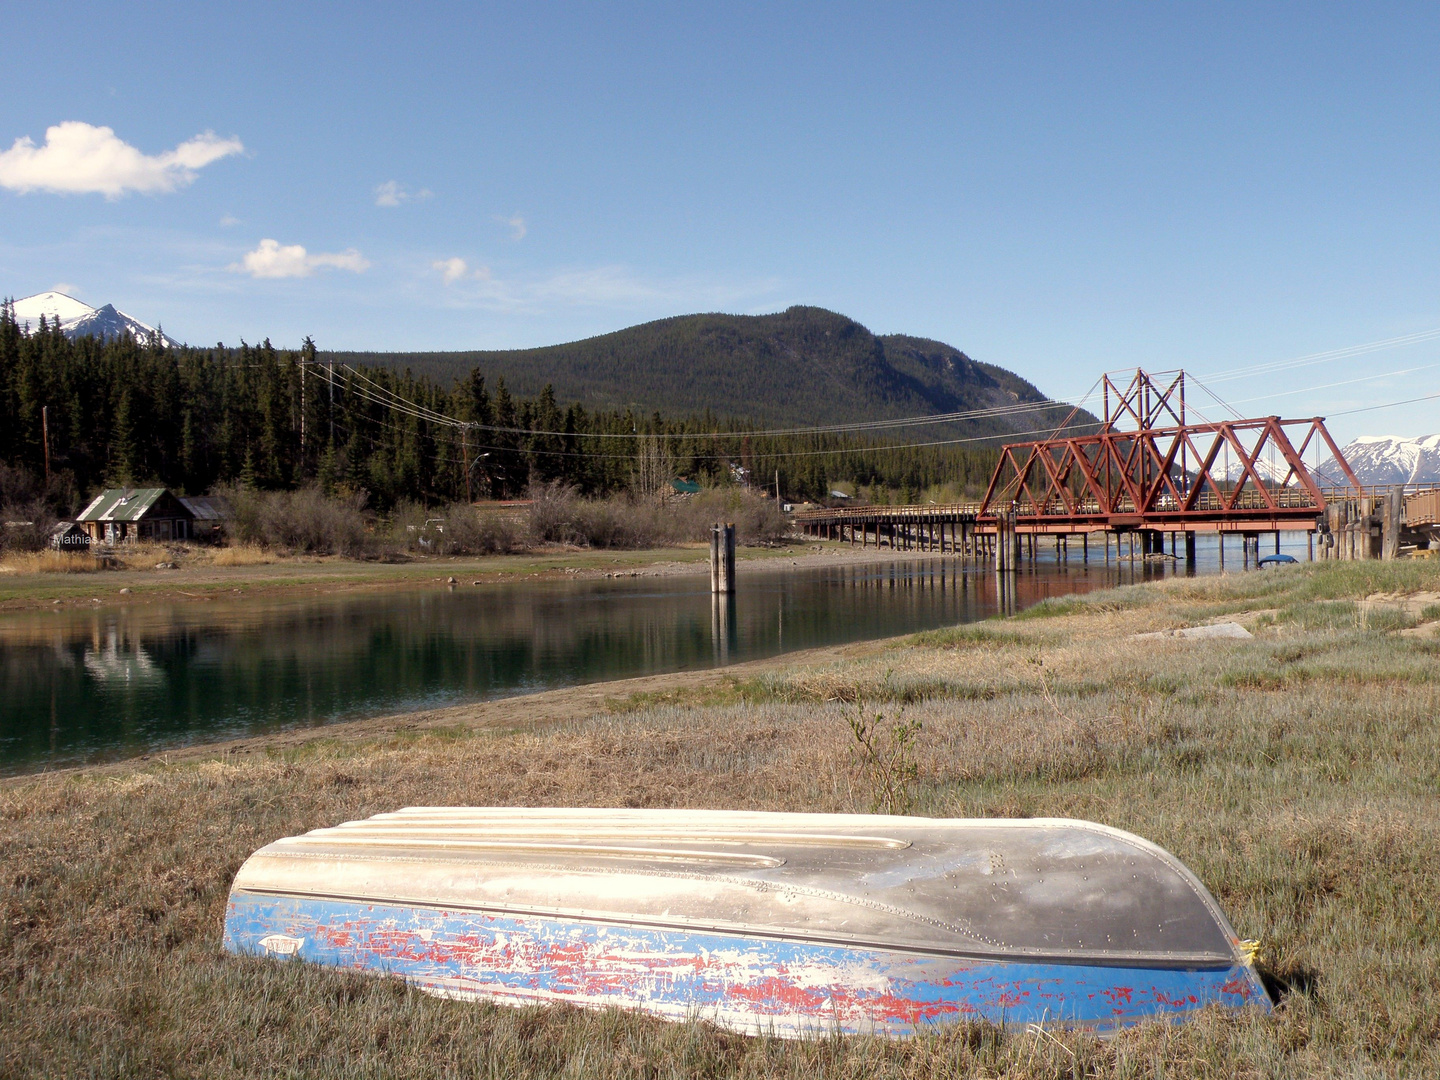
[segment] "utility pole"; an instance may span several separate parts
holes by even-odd
[[[42,407],[42,435],[44,455],[44,468],[46,485],[48,490],[51,478],[50,445],[48,431],[48,405]]]
[[[461,428],[462,436],[462,462],[464,467],[467,498],[467,503],[474,504],[468,453],[468,425]]]
[[[299,357],[301,401],[300,434],[300,476],[305,477],[308,464],[308,392],[306,373],[308,365],[316,362],[316,351],[313,339],[307,335],[303,342]]]

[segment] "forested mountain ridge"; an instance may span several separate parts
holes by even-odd
[[[591,407],[562,399],[546,384],[533,394],[512,393],[503,375],[487,381],[482,369],[462,370],[458,378],[375,365],[327,364],[308,339],[300,350],[275,349],[268,340],[255,347],[171,348],[161,336],[68,337],[59,322],[30,329],[18,322],[10,304],[0,302],[0,509],[16,520],[29,520],[29,506],[42,500],[57,514],[71,514],[103,486],[162,485],[195,495],[229,483],[269,490],[309,486],[363,498],[382,513],[408,499],[433,504],[475,497],[508,498],[523,494],[535,483],[569,485],[588,495],[630,490],[653,493],[677,476],[712,484],[777,483],[788,499],[826,498],[838,482],[870,488],[869,499],[914,501],[922,491],[977,493],[995,465],[994,439],[949,436],[931,424],[894,430],[766,432],[740,413],[744,400],[717,413]],[[831,325],[831,351],[854,357],[853,343],[833,343],[836,328],[870,351],[857,376],[866,394],[890,393],[906,404],[928,386],[941,385],[958,360],[941,346],[896,339],[890,346],[842,320]],[[1043,404],[1024,416],[1060,414],[1063,407]],[[791,346],[770,341],[771,354]]]
[[[798,306],[774,315],[701,314],[673,317],[566,344],[522,350],[406,353],[320,352],[321,360],[407,369],[445,385],[477,369],[493,383],[502,376],[513,392],[532,397],[549,384],[560,401],[575,401],[590,409],[664,413],[672,416],[719,415],[773,425],[808,425],[892,419],[1046,401],[1036,386],[1005,369],[976,361],[949,344],[903,335],[877,335],[848,317],[819,308]],[[969,436],[1012,433],[1059,422],[1068,410],[1056,409],[971,420],[952,426],[948,433]]]

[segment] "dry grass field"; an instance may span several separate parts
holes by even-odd
[[[0,1076],[617,1077],[1179,1077],[1440,1076],[1440,637],[1435,636],[1440,567],[1419,563],[1321,565],[1123,589],[1047,604],[1020,617],[923,635],[861,660],[815,668],[779,667],[759,678],[617,702],[601,716],[537,732],[454,729],[355,740],[331,735],[271,755],[76,772],[0,785]],[[1271,1016],[1206,1014],[1188,1024],[1151,1023],[1102,1042],[1084,1033],[958,1027],[904,1042],[843,1038],[796,1042],[746,1038],[617,1013],[499,1008],[431,999],[400,984],[292,963],[226,957],[218,947],[229,879],[251,850],[279,836],[411,804],[573,804],[867,811],[874,797],[854,756],[848,718],[857,707],[892,721],[919,720],[913,812],[943,816],[1044,815],[1084,817],[1137,832],[1175,852],[1210,886],[1242,935],[1258,939],[1279,1006]],[[1255,632],[1252,640],[1135,639],[1134,634],[1232,618]]]

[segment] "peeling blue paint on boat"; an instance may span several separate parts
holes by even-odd
[[[1248,969],[1186,970],[1070,964],[999,963],[880,950],[582,922],[251,894],[232,899],[226,923],[226,948],[238,953],[291,955],[316,963],[398,976],[422,989],[448,996],[524,1003],[567,1002],[582,1006],[623,1005],[673,1019],[699,1018],[751,1033],[794,1035],[810,1032],[908,1034],[956,1020],[982,1019],[994,1022],[1076,1024],[1107,1030],[1160,1013],[1187,1013],[1211,1004],[1236,1007],[1265,1002],[1265,994]],[[278,931],[283,937],[278,948],[262,941]]]

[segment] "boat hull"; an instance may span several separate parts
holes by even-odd
[[[702,1019],[739,1032],[793,1037],[830,1032],[907,1035],[963,1020],[1083,1026],[1105,1031],[1161,1015],[1174,1017],[1211,1005],[1269,1008],[1269,999],[1247,964],[1196,968],[989,959],[605,921],[321,897],[236,891],[231,896],[225,927],[225,947],[235,953],[285,957],[399,978],[438,995],[515,1004],[565,1002],[584,1007],[633,1009],[672,1020]]]

